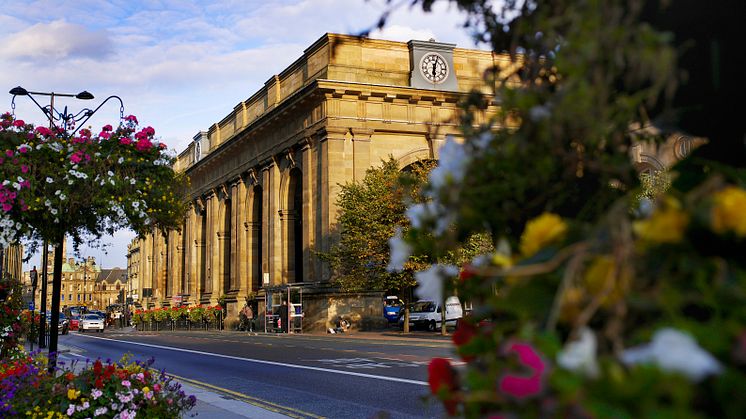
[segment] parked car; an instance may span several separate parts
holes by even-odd
[[[83,333],[88,330],[98,330],[101,334],[104,330],[105,324],[104,318],[99,315],[89,313],[82,316],[79,323],[79,332]]]
[[[403,312],[403,304],[401,300],[396,296],[386,296],[384,303],[383,312],[383,316],[387,319],[389,323],[394,323],[398,321],[400,316]]]
[[[409,323],[410,327],[419,328],[426,328],[432,331],[436,330],[441,327],[442,319],[442,309],[440,303],[426,300],[420,300],[412,305],[410,310]],[[455,327],[459,318],[463,318],[463,310],[458,297],[452,296],[446,299],[445,308],[446,306],[446,324]],[[402,315],[399,320],[399,326],[403,328],[404,317]]]
[[[67,319],[63,312],[59,313],[58,330],[59,334],[65,335],[69,333],[69,319]],[[46,315],[47,331],[52,330],[50,329],[51,319],[51,313],[47,311]]]

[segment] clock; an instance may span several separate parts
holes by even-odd
[[[443,56],[434,52],[424,54],[420,61],[420,72],[425,79],[434,84],[441,84],[447,79],[449,72],[448,64]]]

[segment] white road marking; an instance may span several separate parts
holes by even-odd
[[[390,377],[346,371],[335,370],[331,369],[309,366],[283,363],[279,362],[255,359],[232,356],[228,355],[211,353],[207,352],[173,347],[122,340],[108,338],[89,335],[80,335],[81,337],[118,342],[135,345],[196,354],[256,363],[317,371],[375,379],[389,381],[398,382],[423,386],[429,386],[427,382],[394,377]]]

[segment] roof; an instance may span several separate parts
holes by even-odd
[[[96,282],[105,282],[111,284],[115,283],[117,280],[121,283],[127,283],[127,271],[123,269],[119,268],[114,268],[112,269],[101,269],[101,270],[96,279]]]

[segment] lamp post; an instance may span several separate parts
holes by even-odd
[[[16,96],[27,96],[48,118],[50,127],[56,134],[71,137],[105,104],[113,98],[120,102],[120,121],[124,116],[124,107],[122,99],[113,95],[106,98],[94,109],[85,108],[77,113],[68,112],[66,105],[61,113],[54,108],[55,97],[62,97],[75,98],[81,100],[91,100],[95,97],[85,90],[77,94],[29,91],[21,86],[17,86],[9,91],[12,96],[11,108],[14,113]],[[49,362],[48,367],[51,374],[55,371],[57,358],[60,297],[62,273],[61,274],[63,243],[66,236],[56,238],[53,268],[52,291],[52,301],[50,325],[50,335],[48,353]],[[33,95],[50,96],[50,106],[41,106]],[[42,309],[46,310],[46,291],[45,288],[42,292]],[[46,256],[43,262],[42,274],[46,275]],[[43,332],[44,318],[39,322],[42,326],[40,333]],[[44,289],[46,284],[46,276],[42,284]],[[55,121],[60,121],[62,125],[58,127]],[[45,240],[43,249],[47,250],[47,244]],[[68,129],[73,129],[72,133],[68,133]],[[74,128],[77,123],[79,128]]]

